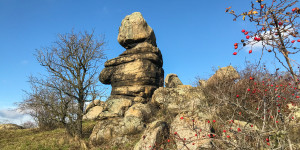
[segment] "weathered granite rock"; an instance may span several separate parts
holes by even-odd
[[[121,25],[119,29],[118,42],[126,49],[134,47],[137,43],[140,43],[145,41],[152,44],[152,45],[156,46],[156,40],[154,32],[150,26],[147,23],[140,12],[135,12],[130,15],[126,16],[122,21]]]
[[[111,97],[119,96],[129,98],[135,102],[140,102],[144,103],[150,99],[155,89],[163,86],[164,71],[162,67],[163,65],[163,61],[162,56],[160,50],[156,46],[156,42],[154,33],[152,29],[147,24],[140,13],[137,12],[125,17],[120,26],[118,40],[121,45],[127,49],[122,54],[117,57],[112,59],[105,62],[105,68],[100,72],[99,80],[104,84],[111,84],[112,88]]]
[[[95,119],[100,115],[98,114],[102,113],[103,109],[103,106],[95,106],[93,107],[88,110],[88,111],[83,117],[84,120],[93,120]]]
[[[114,138],[122,136],[120,134],[121,130],[121,126],[124,126],[123,119],[124,118],[112,118],[110,119],[102,120],[98,122],[97,123],[93,129],[89,139],[92,144],[95,145],[101,144]]]
[[[123,117],[125,112],[126,112],[128,108],[132,105],[132,101],[129,99],[122,98],[120,99],[111,99],[107,100],[105,104],[104,109],[98,116],[98,119],[102,119],[118,117]]]
[[[145,104],[137,103],[133,105],[125,112],[124,118],[129,117],[135,117],[139,118],[144,121],[144,120],[148,120],[151,116],[152,115],[152,111],[149,105],[150,104]]]
[[[0,130],[10,130],[21,129],[25,129],[23,127],[15,124],[0,124]]]
[[[135,145],[134,150],[142,150],[146,149],[150,147],[153,149],[155,149],[155,146],[160,144],[164,142],[169,135],[169,131],[167,123],[163,121],[158,120],[156,121],[155,121],[150,124],[149,125],[146,130],[145,130],[143,135],[137,144]]]
[[[207,123],[207,120],[211,119],[211,118],[210,114],[206,113],[201,113],[201,115],[195,116],[187,116],[187,114],[178,114],[171,123],[170,130],[171,134],[176,132],[177,134],[173,136],[179,137],[182,139],[186,138],[186,140],[181,140],[177,138],[174,138],[176,143],[177,149],[183,149],[187,147],[191,150],[205,149],[209,149],[212,148],[211,141],[212,139],[207,136],[208,135],[212,133],[212,129],[211,125]],[[191,118],[195,118],[193,122]],[[191,128],[191,127],[195,127],[193,128],[195,129]],[[180,118],[183,117],[183,119]],[[193,125],[194,122],[194,126]]]
[[[166,88],[160,87],[159,89],[155,90],[155,91],[152,97],[151,103],[160,106],[160,108],[165,108],[171,113],[177,114],[178,113],[182,111],[187,111],[195,109],[197,106],[201,105],[202,101],[205,97],[201,89],[196,87],[176,88]]]
[[[177,88],[179,84],[180,85],[184,85],[183,84],[180,80],[176,74],[168,74],[165,79],[165,86],[168,88]]]

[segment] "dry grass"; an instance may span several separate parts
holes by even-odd
[[[65,130],[61,128],[49,131],[40,131],[36,129],[29,129],[7,130],[1,130],[0,133],[0,145],[1,149],[6,150],[59,150],[76,149],[80,149],[80,143],[76,142],[71,138],[67,135]],[[96,122],[97,121],[87,121],[89,122],[84,122],[83,125],[84,141],[87,142],[89,136]]]

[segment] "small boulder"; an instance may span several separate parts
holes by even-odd
[[[101,106],[95,106],[91,108],[88,110],[88,111],[83,117],[84,120],[93,120],[97,118],[99,114],[103,111],[103,107]]]
[[[184,85],[183,84],[180,80],[176,74],[168,74],[165,79],[165,86],[168,88],[177,88],[179,84],[180,85]]]
[[[95,106],[100,106],[104,105],[104,102],[103,102],[99,100],[93,100],[92,102],[87,105],[86,110],[86,114],[89,110],[90,109]]]
[[[137,104],[132,105],[125,113],[125,118],[130,116],[139,118],[144,121],[145,120],[149,119],[151,116],[152,112],[150,106],[149,108],[149,104],[135,103]]]

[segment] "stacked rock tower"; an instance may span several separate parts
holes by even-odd
[[[102,71],[99,77],[100,81],[104,84],[111,84],[112,88],[111,94],[109,99],[124,98],[129,99],[135,102],[145,103],[149,101],[155,89],[163,86],[164,71],[162,67],[163,65],[163,61],[161,51],[157,48],[156,39],[153,29],[149,26],[143,17],[140,12],[135,12],[130,15],[126,16],[122,21],[121,25],[119,28],[118,42],[127,50],[117,57],[109,60],[105,62],[105,67]]]

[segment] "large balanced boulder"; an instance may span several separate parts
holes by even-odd
[[[123,20],[119,29],[118,41],[121,45],[127,49],[127,48],[131,48],[135,46],[136,46],[137,43],[140,43],[145,41],[153,45],[154,46],[156,46],[156,40],[153,29],[149,26],[143,17],[140,12],[135,12],[130,15],[126,16]]]

